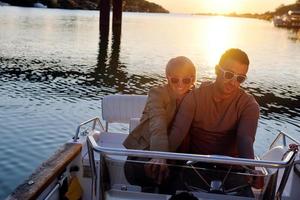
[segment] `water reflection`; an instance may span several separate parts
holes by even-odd
[[[126,65],[120,61],[120,38],[118,34],[113,37],[111,44],[111,51],[110,56],[108,45],[110,44],[109,40],[105,40],[100,37],[98,60],[93,72],[85,73],[73,70],[69,71],[48,68],[44,69],[37,68],[36,65],[41,65],[45,61],[40,60],[8,59],[1,57],[0,60],[1,65],[0,72],[0,81],[23,81],[36,82],[47,85],[47,91],[39,91],[39,88],[31,88],[33,98],[38,98],[35,92],[46,92],[49,97],[55,93],[62,93],[67,90],[69,98],[98,98],[103,95],[113,93],[146,94],[150,87],[161,83],[161,77],[155,78],[130,74],[126,70]],[[244,89],[253,94],[261,107],[261,111],[262,117],[281,121],[284,116],[285,120],[292,118],[298,119],[300,116],[300,95],[295,92],[293,86],[278,90],[275,88],[268,90],[253,83],[249,83]],[[294,125],[300,127],[296,122]]]
[[[298,139],[300,117],[299,56],[299,31],[276,30],[272,25],[264,21],[230,18],[219,18],[192,16],[124,13],[123,30],[114,28],[112,32],[98,33],[99,29],[98,12],[88,11],[69,11],[52,9],[44,10],[9,7],[0,9],[0,125],[4,139],[0,145],[0,157],[3,158],[0,164],[0,188],[0,200],[24,177],[28,175],[31,171],[60,145],[73,136],[74,128],[82,121],[99,115],[100,106],[99,101],[103,95],[115,93],[146,94],[149,88],[164,81],[164,66],[169,58],[178,55],[187,55],[200,67],[198,81],[213,79],[213,67],[223,50],[229,46],[236,46],[248,50],[252,63],[248,81],[245,85],[245,89],[254,95],[261,106],[261,118],[256,142],[258,153],[266,147],[266,141],[270,141],[272,134],[264,134],[268,131],[274,134],[274,130],[289,127],[289,132]],[[18,148],[13,152],[8,144],[13,144]]]
[[[151,87],[162,82],[162,78],[160,77],[155,78],[144,75],[128,74],[126,64],[120,61],[121,27],[114,27],[112,33],[111,42],[107,29],[100,30],[97,64],[93,66],[89,66],[73,64],[71,70],[62,65],[59,61],[22,58],[15,57],[11,58],[4,57],[0,57],[0,81],[28,81],[32,83],[36,82],[47,85],[47,91],[38,91],[41,92],[46,92],[50,99],[55,94],[66,93],[71,98],[89,98],[96,99],[103,95],[115,93],[146,94]],[[38,87],[31,89],[34,93],[42,88]],[[33,99],[39,97],[32,95]]]
[[[31,98],[39,98],[35,93],[46,94],[48,99],[57,98],[58,101],[63,93],[65,99],[98,99],[105,94],[116,93],[146,94],[150,87],[157,85],[163,82],[164,78],[152,72],[150,74],[130,72],[131,63],[126,63],[126,59],[119,56],[125,53],[121,49],[122,41],[122,28],[114,26],[112,30],[112,34],[105,28],[100,29],[98,48],[96,51],[96,62],[91,65],[72,63],[66,65],[59,60],[46,60],[29,56],[19,57],[12,55],[12,57],[4,56],[0,55],[0,81],[9,81],[16,85],[21,85],[18,81],[25,81],[33,83],[41,83],[32,88]],[[300,114],[300,100],[299,89],[297,86],[293,87],[288,83],[276,83],[275,87],[269,87],[265,83],[257,84],[262,73],[259,73],[256,82],[251,82],[246,85],[245,89],[254,95],[262,108],[261,113],[264,118],[286,121],[291,118],[299,120]],[[238,35],[233,30],[244,31],[244,21],[237,21],[236,19],[214,18],[205,18],[201,20],[195,17],[196,36],[191,39],[204,46],[199,45],[194,48],[206,48],[205,51],[197,51],[197,55],[203,56],[199,60],[208,59],[212,64],[216,61],[223,50],[228,46],[234,44]],[[289,35],[290,39],[296,41],[300,41],[300,30],[290,30]],[[271,71],[269,66],[266,70],[275,78],[262,79],[268,81],[276,79],[277,73],[281,74],[282,68],[278,68]],[[125,54],[134,57],[145,57],[145,55],[138,55],[133,53],[137,45],[131,46],[127,44],[131,52]],[[247,41],[255,46],[259,42],[249,36]],[[202,27],[203,20],[209,21],[208,25],[205,30]],[[285,70],[294,75],[294,68],[290,67]],[[198,80],[206,80],[212,77],[202,76]],[[281,63],[288,63],[291,59],[287,58]],[[77,21],[71,17],[63,20]],[[202,37],[198,37],[202,32],[207,33]],[[252,57],[260,59],[258,53]],[[178,46],[187,48],[181,42]],[[250,31],[247,31],[240,35],[244,36]],[[147,34],[140,31],[139,35]],[[158,57],[160,63],[164,60]],[[148,45],[140,48],[147,49]],[[295,126],[299,127],[299,123],[295,123]],[[126,30],[127,34],[131,30]],[[255,31],[262,29],[256,28]],[[26,94],[19,93],[21,96]],[[292,55],[292,51],[288,52]],[[165,52],[157,52],[162,54]]]
[[[100,30],[98,60],[97,65],[95,69],[94,74],[90,74],[90,76],[94,76],[95,80],[95,83],[101,83],[101,86],[108,90],[108,93],[116,92],[132,94],[146,94],[149,89],[154,85],[158,84],[160,78],[156,79],[149,77],[132,74],[130,74],[126,71],[126,67],[125,63],[120,62],[120,56],[121,34],[121,26],[113,26],[112,31],[112,38],[110,43],[109,40],[108,30]],[[111,44],[111,51],[109,51],[109,44]],[[115,88],[115,91],[110,90]]]
[[[286,117],[291,118],[295,118],[300,117],[300,95],[294,95],[293,88],[290,87],[280,93],[276,93],[271,91],[267,91],[262,88],[250,86],[245,88],[249,92],[254,95],[261,108],[261,113],[264,118],[271,118],[280,119],[283,115]],[[300,124],[295,126],[300,127]],[[274,90],[276,89],[275,87]]]
[[[203,38],[204,45],[207,49],[206,55],[205,55],[207,58],[209,63],[215,63],[223,52],[234,43],[236,37],[238,37],[238,36],[235,32],[234,21],[231,19],[226,18],[222,16],[215,16],[217,17],[212,17],[211,23],[208,24],[206,33],[204,40]],[[198,26],[199,32],[203,31],[201,26]]]
[[[293,41],[298,42],[300,41],[300,29],[292,29],[289,31],[289,35],[288,38]]]

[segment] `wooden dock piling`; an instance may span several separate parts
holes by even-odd
[[[110,14],[110,10],[111,6],[110,4],[110,0],[101,0],[99,1],[100,19],[100,31],[103,28],[107,28],[107,29],[109,28]]]
[[[116,25],[118,26],[121,25],[122,21],[122,0],[114,0],[112,1],[113,5],[113,26]]]
[[[100,30],[103,29],[109,29],[110,23],[110,13],[111,7],[110,0],[99,0],[100,21]],[[121,27],[122,21],[122,12],[123,0],[112,0],[113,12],[113,18],[112,22],[113,26],[116,26]]]

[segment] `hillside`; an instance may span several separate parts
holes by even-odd
[[[34,3],[38,2],[43,3],[43,4],[48,6],[48,8],[53,8],[74,9],[95,10],[99,9],[98,6],[98,1],[100,0],[38,0],[2,0],[0,1],[8,3],[11,5],[17,6],[32,7]],[[143,0],[123,0],[123,11],[134,12],[142,12],[163,13],[169,13],[169,11],[165,9],[161,6],[157,4]]]
[[[197,15],[215,16],[218,15],[233,17],[234,17],[253,18],[267,20],[272,20],[274,16],[279,15],[279,16],[284,14],[288,13],[289,10],[300,10],[300,0],[294,4],[286,5],[282,5],[275,9],[277,10],[273,11],[268,11],[264,13],[260,14],[254,13],[245,13],[241,14],[233,13],[226,14],[208,13],[198,13]]]
[[[300,10],[300,3],[295,3],[297,4],[286,5],[282,5],[275,10],[274,14],[277,15],[281,15],[285,14],[290,10]]]

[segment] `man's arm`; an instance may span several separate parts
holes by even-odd
[[[181,103],[177,113],[173,121],[170,129],[169,138],[169,147],[170,151],[175,152],[178,148],[188,133],[195,115],[196,105],[194,94],[195,91],[191,91],[186,97],[185,96]]]
[[[242,114],[241,117],[238,127],[237,138],[238,149],[239,153],[239,157],[246,158],[254,159],[254,155],[253,144],[255,140],[256,131],[258,122],[259,114],[259,107],[253,97],[253,101],[247,105]],[[262,172],[258,170],[255,170],[255,167],[249,167],[253,170],[251,170],[252,176],[248,176],[248,180],[252,187],[259,189],[261,189],[264,185],[264,176],[261,176]]]
[[[238,147],[239,157],[244,158],[248,158],[253,159],[254,155],[253,144],[255,140],[255,136],[258,122],[259,114],[259,107],[255,100],[254,100],[250,103],[249,103],[243,111],[240,118],[237,130],[237,143]]]

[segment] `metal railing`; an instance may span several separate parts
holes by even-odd
[[[292,150],[288,151],[284,156],[281,161],[259,160],[250,159],[242,158],[237,158],[225,156],[213,155],[202,155],[170,152],[150,151],[127,149],[104,147],[97,144],[93,136],[88,136],[87,141],[89,160],[91,168],[92,178],[92,190],[91,194],[93,199],[96,194],[103,197],[104,193],[101,186],[101,174],[97,174],[97,169],[96,167],[94,153],[97,152],[100,158],[100,164],[104,158],[106,154],[112,155],[140,157],[157,158],[176,160],[182,160],[196,162],[201,162],[221,164],[232,165],[240,165],[256,167],[277,168],[277,175],[279,168],[284,168],[284,174],[280,182],[279,188],[276,193],[276,199],[280,199],[285,186],[296,156],[297,152]],[[106,123],[105,129],[98,117],[91,119],[86,121],[80,124],[77,128],[73,141],[76,142],[78,141],[80,132],[82,127],[92,122],[92,133],[98,124],[100,131],[104,132],[108,127],[108,123]],[[288,139],[300,146],[300,142],[295,139],[284,132],[280,131],[268,149],[271,149],[282,139],[283,146],[287,146],[287,139]],[[97,188],[97,184],[100,184],[100,188]],[[100,191],[96,193],[97,189],[100,189]]]
[[[97,123],[98,124],[102,132],[103,131],[105,130],[99,118],[97,117],[94,118],[90,119],[82,123],[77,127],[75,135],[73,138],[73,142],[77,142],[77,141],[79,138],[79,134],[82,126],[83,126],[92,122],[93,122],[92,129],[92,131],[94,131],[96,127]]]
[[[274,168],[284,168],[288,166],[292,163],[295,156],[293,151],[288,152],[283,161],[256,160],[243,158],[238,158],[226,156],[212,155],[201,155],[195,154],[177,153],[171,152],[149,151],[141,150],[125,149],[117,148],[103,147],[98,145],[95,140],[92,136],[88,136],[88,144],[92,145],[92,149],[96,152],[103,154],[115,155],[124,156],[145,157],[150,158],[158,158],[176,160],[187,160],[191,161],[204,162],[220,164],[237,165],[255,166],[259,167]]]
[[[289,139],[295,143],[299,145],[300,145],[300,142],[295,139],[289,135],[282,131],[279,131],[279,132],[276,137],[273,141],[269,147],[269,149],[272,149],[277,143],[281,138],[282,140],[283,147],[284,145],[286,148],[287,144],[286,140],[287,138]]]
[[[100,159],[100,163],[103,161],[104,155],[108,154],[108,155],[131,156],[139,157],[158,158],[168,159],[175,160],[183,160],[221,164],[233,165],[250,166],[254,167],[277,168],[276,173],[277,178],[279,168],[284,168],[284,173],[281,180],[277,191],[274,197],[276,200],[280,200],[291,170],[298,151],[298,149],[291,149],[286,152],[283,157],[283,160],[279,161],[262,160],[258,160],[242,158],[236,158],[227,156],[211,155],[203,155],[191,154],[179,153],[167,152],[153,151],[137,150],[105,147],[98,145],[93,136],[88,136],[87,139],[90,163],[92,169],[93,187],[95,191],[97,189],[97,179],[102,176],[97,176],[97,175],[94,157],[94,152],[99,153]],[[281,132],[284,136],[299,144],[298,141],[287,135]],[[104,193],[103,188],[98,188],[100,190],[98,195],[103,197]],[[275,144],[278,136],[271,145],[271,146]],[[99,180],[100,186],[101,187],[101,180]]]

